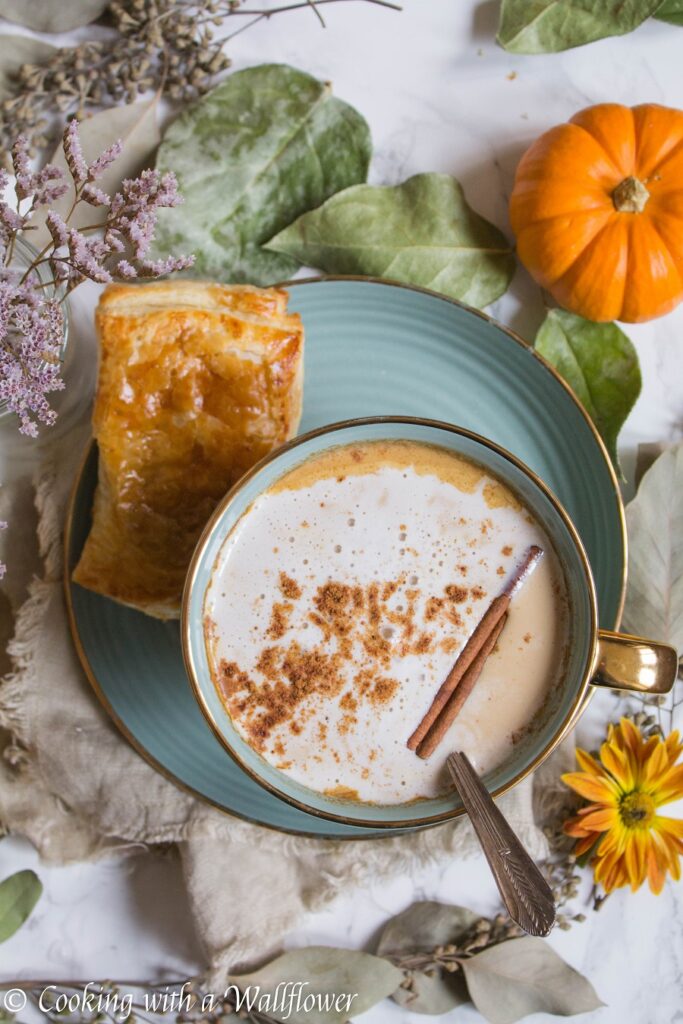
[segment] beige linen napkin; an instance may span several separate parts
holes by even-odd
[[[169,842],[178,843],[196,927],[206,952],[210,983],[220,986],[228,967],[270,954],[306,911],[320,908],[342,891],[438,858],[465,857],[478,849],[468,823],[452,823],[412,836],[363,841],[361,856],[357,842],[321,841],[277,833],[220,813],[175,787],[142,759],[115,728],[99,704],[82,671],[70,638],[62,589],[62,530],[67,497],[90,429],[83,422],[46,452],[33,484],[24,479],[0,488],[0,518],[10,522],[0,539],[8,564],[3,601],[5,611],[14,610],[14,634],[9,647],[12,668],[0,685],[0,726],[6,730],[4,758],[0,758],[0,820],[9,830],[29,838],[47,861],[60,863]],[[500,801],[511,823],[534,856],[543,856],[544,840],[533,820],[530,779]]]

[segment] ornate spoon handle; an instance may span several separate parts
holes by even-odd
[[[498,808],[464,753],[460,752],[449,755],[447,765],[483,849],[505,905],[512,919],[529,935],[543,936],[549,933],[555,921],[556,909],[551,889]]]

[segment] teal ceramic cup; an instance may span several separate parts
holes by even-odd
[[[357,826],[396,829],[431,825],[463,814],[463,806],[456,792],[407,804],[377,805],[324,795],[295,782],[266,761],[239,734],[217,692],[210,671],[203,627],[205,596],[223,544],[238,520],[260,494],[272,486],[281,476],[310,457],[340,445],[373,441],[402,440],[440,446],[477,463],[508,486],[531,512],[551,541],[564,575],[570,610],[570,643],[564,676],[546,705],[537,727],[516,745],[510,758],[483,779],[494,796],[507,791],[540,765],[577,721],[594,686],[601,685],[655,693],[669,692],[677,675],[677,656],[672,647],[644,639],[599,630],[595,588],[588,559],[576,529],[559,501],[531,470],[503,448],[471,432],[446,423],[403,417],[380,417],[334,424],[301,436],[262,460],[233,487],[216,509],[197,546],[186,581],[182,612],[182,645],[188,676],[201,710],[227,753],[257,782],[279,798],[311,814]]]

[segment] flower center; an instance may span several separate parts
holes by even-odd
[[[620,804],[620,815],[623,823],[628,829],[649,828],[656,811],[656,805],[651,796],[642,792],[634,791],[623,798]]]
[[[650,193],[644,184],[637,178],[630,176],[621,181],[612,193],[612,198],[615,209],[619,212],[642,213],[650,197]]]

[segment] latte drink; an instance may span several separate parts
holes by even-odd
[[[451,788],[443,763],[450,750],[463,750],[481,774],[504,763],[561,683],[568,639],[568,608],[563,576],[547,535],[511,490],[476,463],[440,447],[409,441],[372,441],[332,448],[296,466],[256,499],[226,538],[205,597],[204,630],[214,684],[238,732],[265,760],[299,783],[329,796],[386,805],[433,797]],[[512,601],[504,628],[476,684],[436,753],[424,760],[406,745],[480,619],[533,544],[544,549],[544,557]]]

